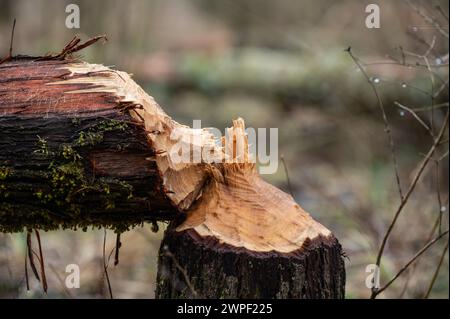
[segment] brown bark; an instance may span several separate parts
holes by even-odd
[[[255,252],[221,243],[213,237],[201,237],[193,230],[178,232],[171,230],[167,230],[160,249],[160,257],[158,261],[158,269],[156,298],[275,298],[324,299],[341,299],[345,297],[345,271],[344,264],[341,254],[341,247],[334,237],[321,237],[305,242],[304,247],[289,253],[280,253],[275,251],[265,252]]]
[[[60,226],[69,227],[96,225],[107,225],[122,229],[145,220],[171,220],[179,211],[166,196],[161,176],[156,167],[155,158],[156,152],[146,135],[144,128],[135,121],[125,109],[134,105],[121,102],[113,93],[66,93],[72,91],[89,88],[94,84],[53,84],[65,79],[88,78],[92,75],[72,75],[68,67],[74,60],[57,60],[39,61],[29,58],[18,58],[0,65],[0,231],[21,231],[23,227],[53,229]]]

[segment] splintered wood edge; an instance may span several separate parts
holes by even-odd
[[[181,137],[184,143],[192,143],[193,129],[176,122],[169,117],[151,96],[132,80],[129,74],[121,71],[112,70],[102,65],[78,62],[61,65],[61,69],[69,70],[70,74],[63,80],[47,84],[56,85],[83,84],[82,89],[67,91],[66,94],[99,93],[108,93],[116,97],[120,103],[126,103],[136,106],[129,109],[130,115],[138,122],[143,123],[148,137],[157,152],[156,162],[169,198],[179,209],[186,212],[187,218],[176,230],[194,232],[201,238],[215,238],[218,243],[255,252],[266,252],[289,253],[301,250],[309,243],[324,239],[331,241],[334,237],[329,230],[316,221],[294,201],[292,197],[261,179],[257,172],[253,163],[249,163],[247,156],[242,164],[237,161],[217,164],[202,163],[179,163],[172,160],[172,150]],[[208,147],[220,152],[226,152],[224,147],[216,146],[214,138],[207,130],[202,129],[200,143],[192,147]],[[234,139],[246,138],[243,120],[233,121],[233,126],[227,130],[234,134]],[[176,130],[183,132],[174,137],[172,133]]]

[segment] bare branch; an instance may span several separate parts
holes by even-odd
[[[289,191],[292,197],[294,198],[294,195],[290,180],[289,174],[286,162],[285,161],[284,156],[282,153],[280,157],[281,159],[281,161],[284,167],[286,177]]]
[[[403,272],[407,270],[409,266],[425,252],[435,243],[441,239],[443,237],[449,233],[449,231],[447,230],[428,243],[418,252],[401,268],[398,272],[386,285],[381,288],[377,290],[373,290],[372,294],[371,299],[373,299],[382,292],[390,286]]]
[[[433,135],[433,134],[431,130],[425,122],[418,116],[416,112],[409,108],[396,101],[393,103],[400,108],[410,113],[431,135],[432,137]]]
[[[64,281],[61,277],[56,268],[51,264],[49,264],[49,267],[51,271],[52,271],[63,289],[63,290],[68,297],[73,299],[75,298],[73,294],[71,292],[69,288],[68,289]]]
[[[444,159],[449,155],[449,150],[447,150],[438,160],[438,161],[442,161]]]
[[[443,36],[448,39],[449,39],[449,35],[447,31],[444,30],[438,22],[434,19],[430,17],[422,10],[413,4],[412,3],[410,0],[405,0],[406,3],[420,16],[428,23],[436,28],[441,34]]]
[[[447,242],[443,250],[439,260],[438,264],[434,273],[432,279],[426,292],[423,298],[426,299],[428,299],[430,294],[432,290],[438,275],[441,267],[443,263],[445,257],[449,246],[449,242],[447,239]]]
[[[16,18],[15,20],[14,18],[13,25],[11,33],[10,44],[9,51],[7,56],[1,59],[0,60],[0,64],[1,64],[11,59],[12,59],[13,45],[14,35],[16,22]]]
[[[119,264],[119,251],[121,247],[120,233],[117,233],[116,238],[115,255],[114,264],[115,266]]]
[[[35,229],[35,234],[37,239],[39,252],[39,257],[41,274],[42,284],[44,292],[47,293],[48,286],[47,284],[45,268],[45,264],[43,256],[42,247],[41,242],[40,235],[37,229]]]
[[[415,112],[420,112],[427,111],[431,109],[431,106],[426,106],[424,107],[417,108],[413,108],[411,109]],[[434,105],[435,109],[440,108],[448,108],[449,106],[449,102],[446,102],[442,103]]]
[[[426,65],[418,63],[414,64],[410,63],[400,63],[394,60],[395,61],[377,61],[364,63],[365,66],[380,65],[395,65],[412,68],[426,68]],[[447,67],[450,65],[447,63],[443,64],[431,64],[430,66],[433,68],[442,68]]]
[[[442,8],[441,6],[437,5],[436,8],[441,15],[447,20],[447,22],[449,21],[449,17],[448,16]]]
[[[446,87],[448,87],[449,80],[447,77],[447,80],[443,83],[442,83],[440,88],[435,92],[434,97],[435,98],[436,98],[444,91]],[[447,105],[448,107],[448,102]]]
[[[414,263],[408,274],[408,276],[407,280],[406,280],[399,298],[402,298],[406,292],[407,291],[410,280],[417,267],[417,266],[419,263],[419,261],[415,262],[417,263]],[[431,241],[435,232],[439,224],[440,218],[440,216],[438,216],[434,223],[432,228],[426,240],[427,242]]]
[[[77,36],[75,36],[63,49],[60,53],[55,55],[49,54],[37,59],[37,61],[42,60],[64,59],[68,56],[85,48],[97,42],[102,39],[107,42],[107,38],[106,35],[100,35],[92,38],[83,43],[79,44],[82,40]]]
[[[32,233],[31,231],[27,231],[26,241],[27,243],[27,250],[29,262],[30,262],[30,266],[36,279],[40,282],[40,278],[34,260],[32,245],[31,237]]]
[[[25,254],[25,265],[24,263],[25,269],[25,276],[26,288],[28,292],[30,289],[29,281],[28,268],[28,249],[27,247]]]
[[[449,111],[447,111],[445,119],[440,131],[432,146],[426,155],[419,168],[415,176],[412,181],[406,194],[399,205],[392,221],[383,239],[377,256],[376,265],[380,266],[382,256],[388,239],[394,227],[399,216],[406,204],[409,198],[413,192],[425,168],[432,157],[441,140],[444,135],[447,126],[449,121]],[[377,293],[374,291],[372,296],[376,296]]]
[[[109,257],[107,261],[106,256],[106,243],[107,231],[105,227],[104,232],[104,237],[102,250],[103,262],[104,273],[105,275],[109,293],[111,299],[114,299],[113,296],[111,284],[109,277],[108,271]],[[111,255],[112,254],[108,255],[111,256]]]
[[[402,200],[404,196],[403,195],[398,169],[397,159],[395,153],[395,146],[388,119],[385,110],[381,97],[378,91],[373,82],[367,73],[357,57],[352,53],[351,46],[346,50],[354,62],[361,71],[371,87],[377,99],[379,107],[381,111],[386,133],[388,137],[390,147],[391,155],[393,162],[398,191],[401,199]]]
[[[13,24],[11,35],[10,42],[9,53],[9,57],[12,57],[13,47],[14,36],[16,21],[16,19],[14,19]]]
[[[439,234],[441,233],[442,227],[442,202],[440,184],[440,178],[439,180],[440,172],[440,159],[436,160],[435,159],[436,174],[436,178],[435,176],[436,182],[436,191],[438,203],[439,223]]]

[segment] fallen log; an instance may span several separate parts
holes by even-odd
[[[84,227],[91,225],[114,227],[118,232],[145,221],[163,220],[171,222],[161,246],[158,267],[157,298],[164,298],[340,298],[344,297],[345,271],[339,243],[329,230],[314,220],[290,196],[263,181],[248,154],[248,143],[243,120],[236,120],[228,131],[231,143],[223,137],[219,145],[208,130],[194,130],[175,121],[125,73],[60,55],[41,58],[17,57],[0,64],[0,231],[5,232],[36,228],[47,229]],[[220,161],[180,161],[177,145],[188,145],[191,153],[197,150],[218,156]],[[237,145],[244,145],[243,157],[238,156]]]
[[[110,87],[103,86],[102,80],[114,82],[117,78],[121,83],[120,74],[106,68],[68,60],[38,60],[34,58],[17,58],[0,65],[0,231],[20,231],[25,227],[31,228],[54,229],[60,226],[73,228],[95,225],[119,228],[149,220],[171,220],[179,211],[166,194],[161,175],[157,168],[155,158],[157,150],[148,138],[142,123],[134,121],[128,110],[139,105],[127,101]],[[155,103],[150,98],[148,103]]]

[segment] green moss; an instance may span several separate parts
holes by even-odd
[[[62,229],[67,229],[87,231],[89,229],[98,229],[105,228],[110,229],[117,233],[121,233],[127,231],[133,227],[142,226],[142,216],[137,216],[133,215],[127,216],[123,216],[118,220],[111,216],[86,216],[82,218],[68,218],[59,214],[52,210],[44,208],[20,204],[13,204],[4,202],[0,202],[0,232],[6,233],[13,232],[21,232],[27,229],[40,229],[47,231]]]
[[[36,143],[37,147],[37,148],[34,152],[35,154],[39,154],[47,157],[50,156],[54,155],[54,153],[49,148],[47,140],[45,138],[41,138],[38,134],[37,136],[38,139]]]
[[[8,187],[4,184],[0,184],[0,198],[5,198],[5,199],[9,197],[10,196],[10,192],[8,191]]]
[[[123,215],[118,216],[115,210],[119,205],[125,201],[133,199],[133,186],[127,182],[116,178],[95,177],[87,172],[81,154],[85,154],[93,146],[103,142],[105,133],[113,131],[125,131],[129,124],[116,120],[104,120],[79,132],[71,141],[56,146],[41,136],[37,136],[35,153],[49,160],[47,171],[39,172],[39,179],[43,181],[42,186],[31,193],[36,199],[35,205],[31,206],[22,203],[0,202],[0,231],[5,232],[22,231],[24,227],[48,230],[60,228],[81,229],[85,231],[90,227],[95,228],[107,227],[117,232],[123,232],[143,223],[144,217],[137,214]],[[0,166],[0,197],[5,198],[10,195],[6,184],[1,182],[10,177],[13,172],[12,168],[5,166]],[[92,212],[88,208],[91,201],[95,201],[94,211],[111,210],[108,214]],[[73,125],[80,126],[82,121],[78,119],[72,121]],[[119,144],[117,149],[126,149],[129,144]],[[104,208],[96,210],[99,206]]]
[[[77,146],[88,146],[88,145],[92,146],[99,143],[103,141],[103,133],[97,132],[87,132],[81,131],[83,132],[80,132],[77,140],[76,143]]]
[[[0,181],[5,181],[10,177],[11,177],[13,172],[12,168],[5,166],[0,166]],[[7,198],[10,196],[10,192],[9,192],[7,184],[3,183],[0,183],[0,198],[6,199]]]
[[[128,200],[133,198],[133,187],[127,182],[112,178],[103,178],[93,179],[88,177],[83,166],[78,157],[74,157],[78,160],[73,160],[69,162],[58,165],[53,164],[48,179],[50,189],[46,191],[41,189],[33,194],[44,204],[52,204],[62,209],[71,215],[75,216],[80,214],[83,202],[86,196],[94,194],[102,202],[106,210],[111,210],[115,208],[117,202]]]
[[[81,159],[81,157],[78,153],[78,152],[74,150],[72,146],[67,144],[63,144],[62,147],[61,154],[65,159],[74,161],[75,162]]]
[[[4,166],[1,166],[0,169],[0,180],[5,180],[10,176],[12,175],[12,168]]]
[[[75,145],[80,147],[87,146],[92,146],[102,142],[104,138],[104,133],[114,131],[125,131],[128,126],[128,124],[124,122],[116,120],[111,119],[109,120],[105,120],[100,122],[86,130],[79,133],[76,141]]]
[[[59,224],[52,219],[52,215],[48,210],[33,207],[29,209],[24,209],[23,205],[14,204],[2,202],[0,204],[0,232],[20,232],[27,228],[38,228],[46,230],[57,229]],[[31,222],[24,226],[17,221],[22,220],[25,218]]]

